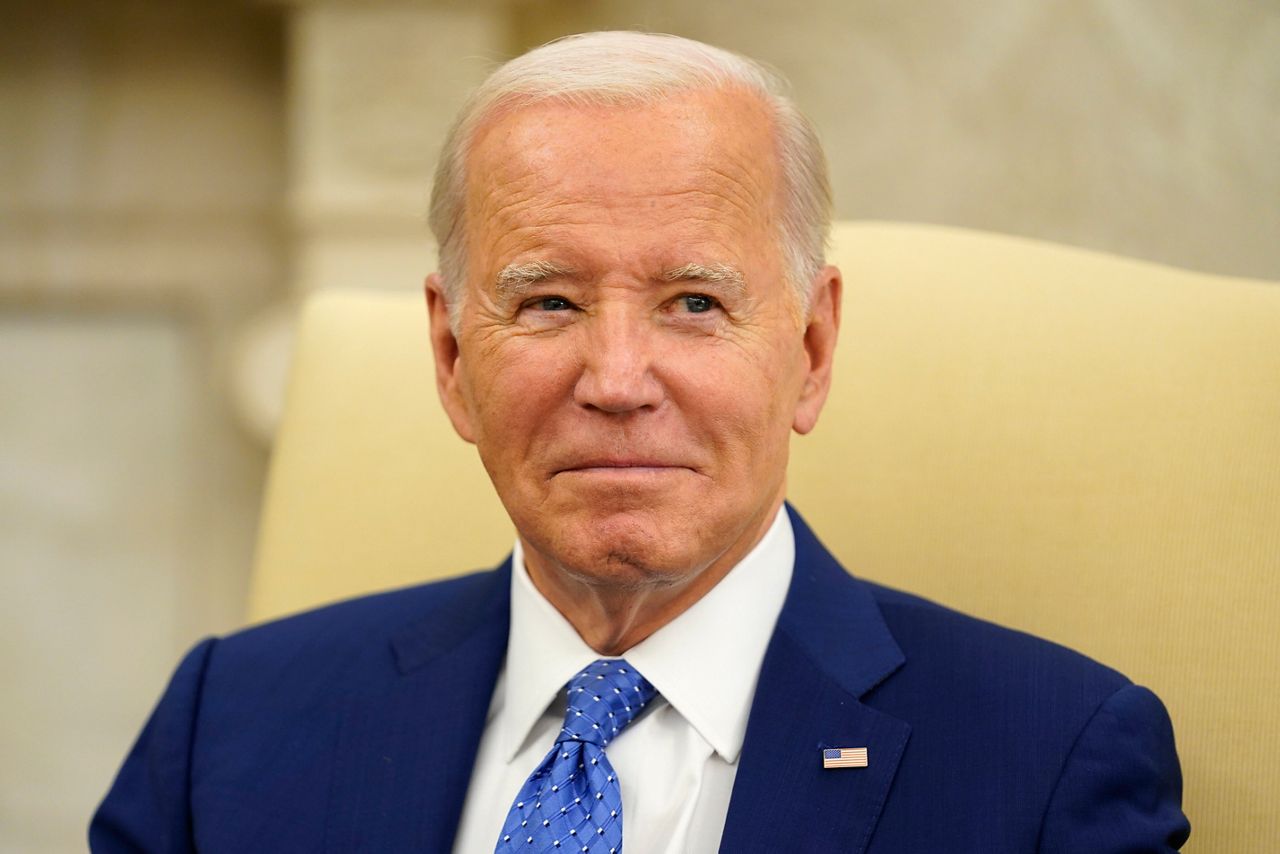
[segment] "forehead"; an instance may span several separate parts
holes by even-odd
[[[677,94],[654,105],[586,106],[550,100],[499,112],[481,125],[472,141],[467,162],[466,211],[469,254],[484,267],[571,232],[575,241],[590,243],[593,234],[605,240],[651,239],[671,241],[673,231],[692,242],[728,243],[757,242],[774,228],[778,205],[779,179],[771,112],[756,96],[734,91],[696,91]]]

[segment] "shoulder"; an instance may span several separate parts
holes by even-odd
[[[857,647],[878,649],[886,661],[901,661],[876,690],[879,694],[904,683],[924,697],[954,691],[964,695],[975,691],[1015,693],[1031,684],[1047,697],[1058,690],[1087,695],[1094,709],[1108,695],[1131,683],[1120,673],[1060,644],[971,616],[921,597],[854,576],[829,552],[792,506],[788,506],[796,542],[796,571],[788,601],[793,632],[799,636],[821,633],[828,641],[813,648],[838,656],[836,638],[855,642],[844,646],[849,655],[867,655]],[[884,647],[894,648],[895,655],[883,654]],[[825,627],[814,631],[815,622]]]
[[[1009,773],[1022,778],[1022,788],[1044,802],[1077,743],[1101,713],[1139,695],[1150,698],[1158,708],[1158,700],[1117,671],[1061,644],[976,618],[913,595],[865,582],[856,582],[865,585],[877,603],[885,623],[904,654],[903,666],[863,699],[870,704],[910,723],[917,761],[963,760],[977,775],[989,774],[992,782]]]
[[[504,568],[477,572],[405,588],[366,595],[311,609],[246,628],[222,638],[222,643],[236,646],[289,645],[321,636],[335,643],[356,642],[364,638],[385,636],[389,630],[434,614],[449,614],[456,608],[496,594]]]
[[[912,729],[906,764],[919,772],[901,781],[907,789],[963,766],[967,789],[976,792],[1003,792],[1004,804],[989,804],[978,812],[1005,808],[1016,799],[1032,822],[1025,827],[1012,822],[1001,827],[1030,845],[1033,826],[1042,851],[1075,851],[1081,839],[1097,840],[1096,850],[1172,850],[1187,836],[1187,823],[1180,809],[1181,778],[1169,716],[1158,698],[1117,671],[1065,646],[960,613],[923,598],[865,582],[904,656],[904,665],[863,700],[909,723]],[[939,795],[927,786],[916,793],[921,804]]]
[[[411,699],[400,690],[408,681],[401,678],[423,656],[450,652],[471,641],[457,656],[472,663],[484,657],[504,637],[508,576],[505,565],[496,570],[341,602],[201,642],[181,663],[95,819],[90,835],[96,850],[133,850],[145,840],[148,850],[243,849],[245,839],[257,840],[256,849],[279,850],[286,838],[288,850],[319,850],[323,845],[324,820],[346,728],[353,715],[365,707],[422,716],[432,687],[419,679]],[[474,639],[480,634],[486,644],[478,651]],[[487,697],[488,684],[475,689]]]
[[[889,629],[912,667],[940,677],[942,670],[956,677],[980,678],[985,685],[1014,683],[1019,677],[1035,677],[1041,685],[1062,684],[1100,700],[1131,683],[1121,673],[1087,656],[1058,643],[965,614],[922,597],[866,581],[860,581],[873,596]]]
[[[1012,744],[1022,737],[1029,742],[1061,741],[1056,747],[1063,751],[1097,711],[1111,696],[1133,684],[1125,675],[1077,651],[1044,638],[979,619],[912,594],[861,581],[867,587],[906,661],[900,670],[876,690],[876,701],[905,712],[910,709],[919,724],[952,730],[957,724]]]
[[[263,689],[280,680],[306,679],[308,673],[378,673],[396,669],[397,647],[435,637],[464,634],[468,625],[507,606],[507,566],[407,588],[358,597],[256,625],[217,639],[208,653],[206,680],[215,685],[255,682]]]

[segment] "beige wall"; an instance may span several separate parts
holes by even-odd
[[[840,216],[948,223],[1058,240],[1212,271],[1280,277],[1280,3],[1208,0],[989,0],[812,0],[808,3],[650,0],[486,0],[482,2],[216,2],[212,0],[0,0],[0,682],[10,700],[0,715],[0,851],[74,851],[86,819],[180,651],[201,635],[238,624],[266,450],[249,428],[270,434],[293,297],[328,284],[414,289],[432,260],[422,221],[433,154],[456,105],[492,63],[550,37],[598,27],[642,27],[700,37],[771,62],[788,75],[827,143]]]
[[[277,11],[229,2],[0,2],[0,687],[0,852],[83,851],[83,827],[181,652],[205,633],[227,630],[239,622],[266,454],[237,425],[226,400],[226,369],[242,322],[283,288],[285,257],[279,210],[285,181],[283,24]]]
[[[828,151],[839,217],[945,223],[1049,239],[1216,272],[1280,279],[1280,16],[1280,4],[1272,0],[1172,0],[1163,3],[1128,0],[930,0],[908,4],[891,0],[810,0],[800,3],[754,0],[654,0],[560,0],[518,5],[520,46],[582,29],[647,28],[704,39],[772,63],[791,78],[797,100],[817,124]]]

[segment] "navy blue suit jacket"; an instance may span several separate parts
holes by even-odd
[[[725,825],[722,852],[870,852],[874,854],[1168,851],[1180,846],[1189,829],[1180,808],[1181,780],[1170,722],[1158,698],[1121,675],[1068,650],[848,576],[792,510],[797,545],[794,578],[764,660]],[[89,836],[94,852],[449,852],[508,634],[510,565],[497,570],[351,601],[201,643],[184,659],[94,819]],[[867,747],[869,767],[823,770],[820,751],[826,747]]]

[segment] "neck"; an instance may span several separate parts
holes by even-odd
[[[621,655],[678,617],[710,591],[754,548],[771,526],[777,511],[776,506],[760,520],[754,520],[746,535],[715,558],[676,577],[664,576],[657,580],[621,583],[575,572],[524,544],[525,564],[534,586],[568,621],[587,645],[603,656]]]

